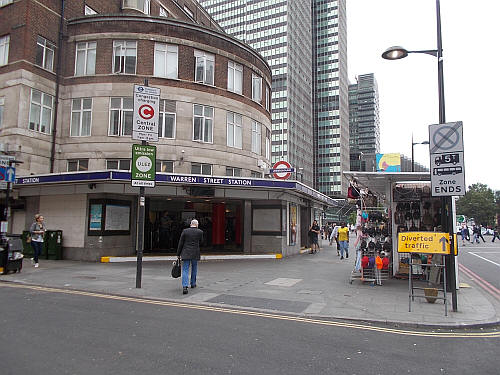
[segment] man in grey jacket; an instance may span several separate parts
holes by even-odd
[[[177,254],[182,260],[182,279],[183,295],[188,293],[189,267],[191,264],[191,277],[190,282],[191,288],[196,288],[197,267],[197,263],[200,258],[200,245],[203,240],[203,231],[198,228],[198,221],[194,219],[190,222],[190,227],[183,230],[178,245]]]

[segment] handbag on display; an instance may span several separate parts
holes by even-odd
[[[174,278],[179,278],[181,275],[181,261],[179,257],[178,259],[174,261],[172,265],[171,276]]]

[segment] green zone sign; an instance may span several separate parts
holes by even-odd
[[[132,159],[131,182],[132,186],[141,187],[155,187],[155,176],[156,146],[132,144]]]

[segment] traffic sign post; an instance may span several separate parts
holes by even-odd
[[[132,139],[146,141],[158,141],[159,106],[160,98],[160,89],[148,87],[147,85],[134,85],[134,103],[133,126]]]
[[[133,125],[132,139],[143,141],[141,145],[133,145],[131,180],[132,186],[140,186],[139,197],[137,239],[137,261],[136,288],[141,288],[142,280],[142,261],[144,241],[145,191],[145,187],[155,187],[155,172],[156,150],[156,146],[148,146],[148,141],[158,141],[159,106],[160,98],[160,89],[149,87],[147,78],[144,85],[134,85],[134,92],[133,90],[134,102]]]
[[[6,156],[2,155],[0,158],[0,189],[6,189],[6,199],[5,210],[4,214],[6,225],[2,225],[2,232],[8,232],[8,227],[10,219],[10,192],[12,185],[15,181],[15,165],[16,161],[14,156]]]
[[[455,122],[443,124],[429,125],[429,131],[431,184],[432,196],[451,196],[464,195],[466,190],[465,181],[464,153],[463,140],[463,126],[462,122]]]
[[[140,145],[134,144],[132,147],[132,157],[131,180],[131,185],[135,187],[155,187],[155,173],[156,169],[155,165],[156,159],[156,146],[148,145]]]

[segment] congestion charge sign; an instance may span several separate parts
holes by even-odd
[[[450,237],[448,233],[434,232],[403,232],[398,234],[398,253],[421,253],[444,254],[450,254]]]
[[[132,186],[145,187],[155,187],[155,173],[156,169],[155,165],[156,157],[156,146],[134,144],[132,147],[132,159],[131,182]]]
[[[158,141],[159,106],[160,98],[160,89],[147,86],[138,85],[134,85],[134,103],[133,124],[132,139],[147,141]]]

